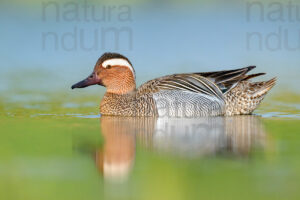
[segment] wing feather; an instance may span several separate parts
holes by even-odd
[[[250,75],[246,75],[249,71],[255,68],[255,66],[251,66],[233,70],[220,71],[210,72],[194,73],[178,74],[170,75],[155,79],[147,82],[138,88],[138,94],[149,93],[154,93],[159,92],[165,90],[180,90],[192,92],[196,93],[200,93],[214,97],[223,100],[224,98],[224,94],[226,93],[236,86],[239,82],[244,80],[248,80],[257,76],[263,75],[265,73],[261,73]]]
[[[210,80],[202,76],[195,74],[175,74],[177,75],[173,75],[167,76],[149,81],[140,87],[138,90],[139,93],[146,93],[150,92],[153,93],[160,92],[164,90],[181,90],[190,92],[194,93],[198,93],[208,95],[223,100],[223,95],[221,91],[216,84],[215,84]]]

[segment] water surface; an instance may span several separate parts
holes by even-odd
[[[67,96],[63,99],[48,94],[45,100],[40,95],[35,102],[25,97],[22,101],[8,102],[2,99],[1,106],[0,177],[0,194],[2,199],[144,199],[245,199],[299,199],[300,165],[299,156],[300,150],[299,107],[295,93],[289,101],[289,95],[271,97],[266,99],[261,107],[251,116],[224,117],[188,119],[106,117],[98,115],[97,103],[99,100],[97,96],[83,97],[71,97]],[[281,103],[283,98],[286,103]]]

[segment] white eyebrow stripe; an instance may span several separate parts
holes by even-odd
[[[129,68],[133,74],[134,77],[135,75],[134,70],[130,63],[126,60],[121,58],[117,59],[119,58],[113,58],[115,59],[110,59],[103,62],[102,65],[105,69],[108,65],[115,66],[113,65],[125,66]]]

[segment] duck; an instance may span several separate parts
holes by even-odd
[[[132,64],[128,58],[118,53],[106,52],[97,61],[94,67],[92,74],[85,79],[73,85],[71,89],[80,88],[84,88],[93,85],[100,85],[105,87],[106,91],[100,103],[100,114],[106,116],[147,117],[145,116],[164,117],[194,117],[219,116],[250,115],[257,108],[266,95],[276,83],[276,77],[266,81],[254,82],[250,79],[266,74],[265,73],[247,74],[257,66],[251,66],[230,70],[207,72],[185,73],[169,75],[153,79],[148,81],[137,88],[136,85],[136,74]]]

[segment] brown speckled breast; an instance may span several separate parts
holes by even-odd
[[[157,112],[155,103],[152,94],[147,94],[139,95],[136,91],[128,94],[121,95],[110,93],[106,93],[103,98],[100,105],[100,113],[103,115],[107,115],[128,116],[157,116]]]

